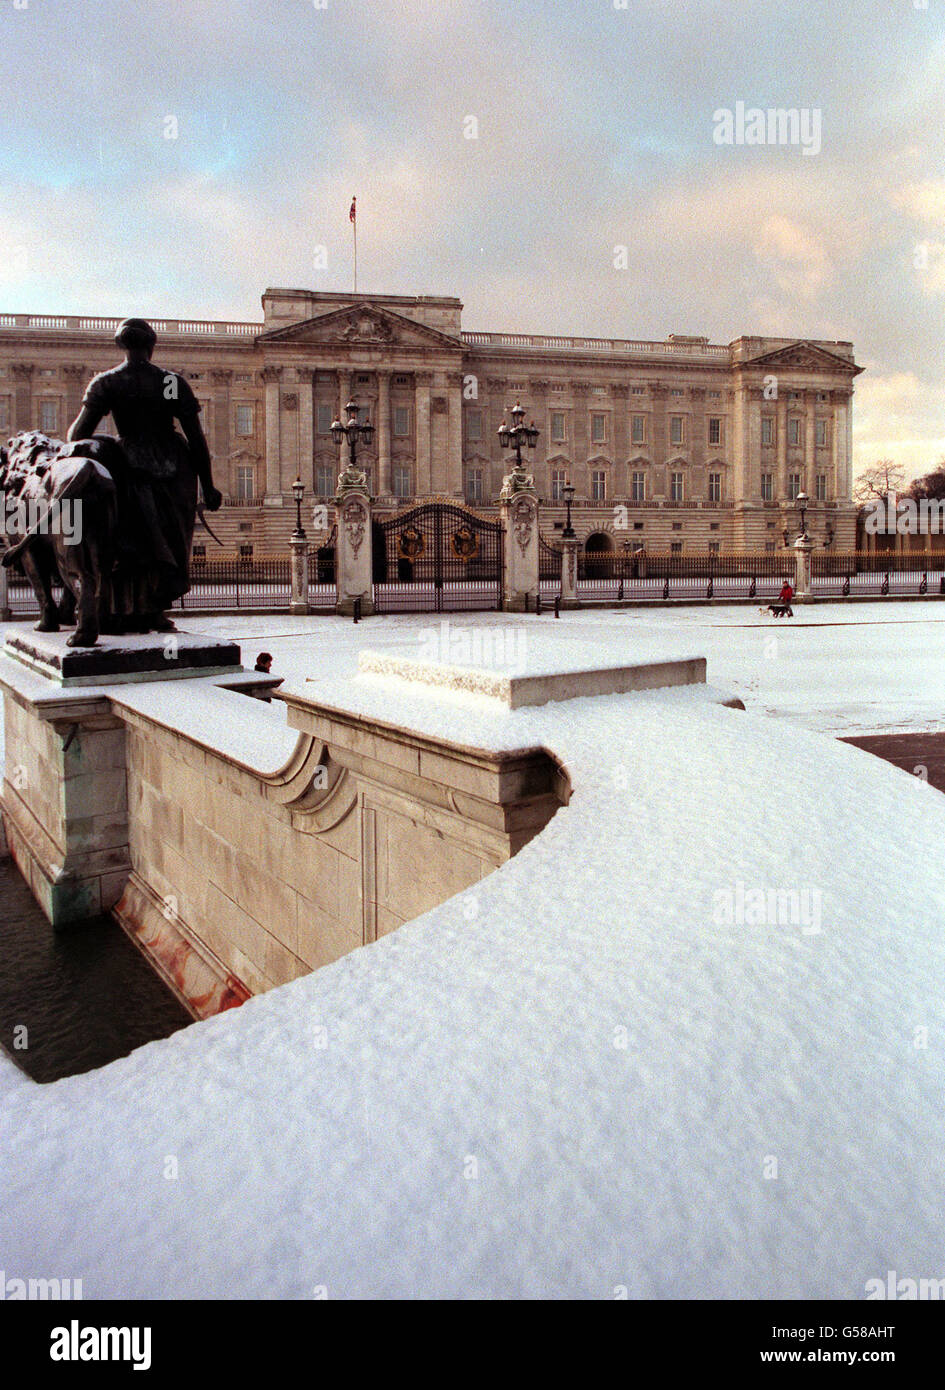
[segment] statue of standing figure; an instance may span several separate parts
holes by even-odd
[[[81,411],[67,433],[72,449],[99,459],[114,478],[118,495],[117,553],[111,579],[111,614],[102,630],[137,633],[176,630],[166,611],[189,590],[190,561],[200,486],[206,510],[217,511],[223,499],[213,482],[211,457],[200,421],[200,405],[184,376],[151,362],[158,335],[145,320],[128,319],[119,326],[115,340],[125,353],[124,363],[93,378],[86,391]],[[110,413],[116,426],[120,451],[108,437],[92,438],[101,421]]]

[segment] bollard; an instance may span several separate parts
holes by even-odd
[[[624,584],[622,578],[619,583],[617,596],[618,602],[622,602],[624,597]]]
[[[748,596],[751,599],[755,599],[757,592],[756,577],[753,576],[749,587]]]
[[[664,600],[669,598],[669,581],[667,576],[664,582],[662,593],[662,597]]]
[[[850,592],[850,576],[845,576],[841,591],[843,596],[848,596]]]
[[[927,577],[927,571],[922,576],[919,587],[919,592],[922,596],[927,593],[928,586]]]
[[[889,575],[888,571],[884,576],[883,582],[881,586],[881,594],[884,596],[888,595],[889,591]]]
[[[560,612],[561,596],[557,594],[554,601],[554,617],[558,620],[560,617]]]
[[[361,617],[362,598],[359,594],[355,599],[353,605],[353,620],[356,625],[360,621]]]
[[[535,610],[536,616],[540,616],[542,611],[541,593],[536,595],[536,603]]]
[[[714,595],[714,585],[713,580],[710,576],[707,587],[707,591],[706,595],[707,599],[712,599]]]

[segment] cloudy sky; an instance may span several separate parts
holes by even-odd
[[[861,365],[855,414],[858,465],[889,455],[918,474],[945,456],[945,157],[945,0],[364,0],[0,0],[0,312],[129,313],[256,320],[267,284],[345,290],[352,284],[350,198],[358,196],[359,288],[372,292],[458,294],[466,328],[663,339],[670,332],[705,334],[718,343],[746,333],[852,340]],[[808,155],[800,145],[717,144],[715,113],[738,104],[820,113],[820,150]]]

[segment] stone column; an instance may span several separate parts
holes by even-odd
[[[211,445],[211,451],[220,469],[220,478],[217,485],[222,484],[223,491],[230,491],[231,483],[228,466],[231,452],[230,385],[233,375],[232,369],[213,369],[210,374],[213,391],[213,437]]]
[[[431,388],[433,377],[432,372],[417,372],[415,378],[416,483],[418,496],[422,497],[432,495],[431,459]]]
[[[457,498],[464,498],[463,458],[463,399],[462,395],[463,379],[462,373],[452,372],[447,375],[448,391],[448,440],[446,470],[446,493]]]
[[[281,439],[281,416],[280,385],[283,369],[277,366],[263,367],[262,378],[265,384],[265,419],[266,475],[264,504],[268,506],[281,506],[283,502],[280,477]]]
[[[77,418],[80,412],[85,389],[90,377],[88,369],[83,364],[69,364],[64,367],[63,371],[66,382],[66,418],[62,426],[62,433],[64,438],[70,426]]]
[[[563,539],[562,544],[561,599],[560,605],[561,609],[576,609],[580,607],[578,595],[578,553],[580,546],[580,541],[576,537],[572,539]]]
[[[337,590],[336,613],[350,616],[353,612],[356,599],[361,598],[361,615],[367,616],[373,613],[373,586],[371,500],[366,487],[364,472],[350,469],[341,475],[336,498],[336,578]]]
[[[309,543],[306,536],[293,533],[290,539],[291,557],[291,582],[290,611],[292,615],[305,615],[310,612],[309,599]]]
[[[32,380],[35,369],[33,364],[14,364],[11,368],[15,384],[14,393],[14,432],[38,428],[39,421],[33,418]]]
[[[314,488],[314,385],[315,371],[311,368],[300,368],[298,372],[299,392],[299,413],[298,417],[299,435],[299,474],[307,488]]]
[[[815,501],[815,413],[816,391],[810,389],[805,392],[805,476],[803,482],[804,489]]]
[[[377,375],[378,385],[378,397],[376,427],[378,476],[376,486],[379,495],[392,496],[394,492],[392,470],[391,445],[391,416],[390,393],[391,371],[386,369],[378,369]]]
[[[630,454],[629,384],[620,382],[610,382],[610,389],[613,406],[613,490],[609,501],[629,497],[629,486],[627,464]]]
[[[280,405],[284,429],[282,454],[280,462],[280,494],[284,495],[290,492],[296,477],[300,476],[300,436],[299,395],[296,390],[281,395]]]
[[[7,568],[0,566],[0,622],[8,622],[12,621],[12,610],[9,603],[9,590],[8,586],[9,576],[9,572]]]
[[[794,543],[796,558],[796,567],[795,600],[799,603],[811,603],[813,599],[811,584],[811,555],[814,547],[810,537],[805,533],[797,537]]]
[[[523,471],[514,470],[505,478],[500,498],[500,517],[504,529],[503,566],[503,610],[513,612],[523,612],[539,594],[539,545],[538,500],[532,479]]]
[[[652,437],[651,451],[654,465],[652,471],[653,485],[652,500],[664,500],[667,492],[667,460],[668,438],[667,420],[668,386],[656,380],[650,388]]]
[[[787,419],[787,398],[779,392],[777,403],[776,433],[777,479],[777,497],[780,502],[784,502],[788,495]]]

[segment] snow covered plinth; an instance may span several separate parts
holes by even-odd
[[[6,655],[62,686],[86,686],[157,680],[196,675],[204,676],[242,671],[239,646],[231,642],[210,640],[199,635],[179,633],[116,636],[103,636],[95,648],[73,648],[67,645],[71,630],[54,633],[39,633],[27,627],[12,627],[7,629],[4,651]]]
[[[359,655],[359,677],[379,677],[457,692],[484,696],[514,709],[591,696],[611,695],[669,687],[702,684],[706,682],[706,661],[703,656],[632,664],[616,663],[562,669],[561,657],[552,666],[547,660],[530,670],[526,668],[499,670],[436,662],[367,649]]]

